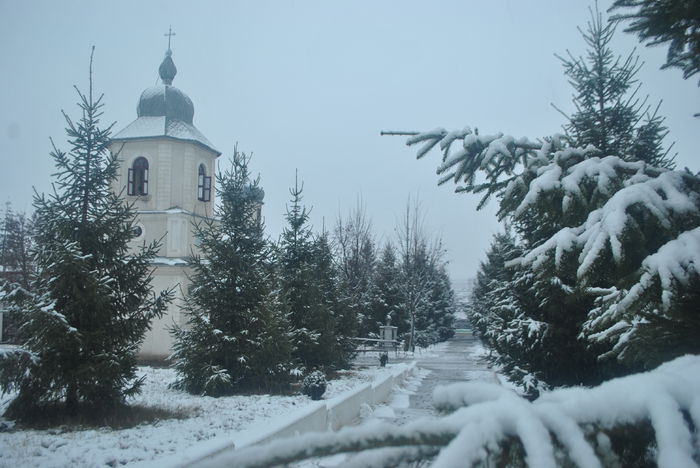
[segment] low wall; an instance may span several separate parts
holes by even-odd
[[[404,376],[396,376],[390,375],[377,381],[372,384],[372,399],[368,402],[374,405],[376,405],[387,401],[395,385],[402,383]]]
[[[342,427],[350,424],[359,418],[360,408],[363,403],[373,404],[373,386],[370,384],[366,384],[342,396],[327,404],[327,413],[328,429],[335,431]]]
[[[321,402],[318,407],[309,412],[283,424],[274,428],[271,433],[254,441],[248,442],[249,446],[251,442],[256,443],[266,442],[279,437],[291,437],[306,432],[321,431],[325,431],[328,426],[328,409],[326,405]]]
[[[365,404],[375,405],[387,401],[395,385],[401,384],[408,375],[412,374],[416,366],[415,361],[407,365],[392,369],[391,375],[385,376],[370,384],[363,385],[340,396],[294,413],[277,422],[266,431],[248,435],[244,433],[236,435],[236,441],[232,441],[216,446],[202,447],[196,455],[187,457],[174,464],[161,462],[160,466],[186,467],[208,466],[219,455],[229,451],[279,438],[288,437],[308,432],[320,432],[330,430],[334,431],[344,426],[354,423],[359,419],[361,406]]]

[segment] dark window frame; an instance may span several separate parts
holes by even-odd
[[[139,157],[134,160],[131,168],[128,169],[127,196],[144,196],[148,195],[148,188],[149,166],[148,160],[144,157]]]
[[[200,164],[198,168],[198,188],[197,197],[199,201],[208,202],[211,200],[211,176],[206,176],[206,168],[204,164]]]

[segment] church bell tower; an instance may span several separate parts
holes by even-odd
[[[187,258],[199,251],[193,233],[193,225],[213,216],[215,163],[220,153],[193,124],[194,106],[190,98],[172,84],[177,72],[169,45],[164,58],[158,69],[162,84],[147,89],[141,94],[137,107],[137,118],[112,137],[111,152],[118,155],[121,162],[119,175],[113,186],[115,192],[122,193],[128,203],[133,203],[138,213],[135,228],[138,235],[132,242],[131,248],[156,240],[161,240],[161,247],[154,261],[153,288],[157,291],[174,287],[177,297],[161,320],[154,321],[152,329],[147,335],[141,350],[141,357],[145,359],[163,359],[171,353],[172,341],[167,329],[174,323],[185,325],[186,320],[180,313],[180,302],[189,282]]]

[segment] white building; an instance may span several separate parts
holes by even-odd
[[[176,298],[162,319],[155,321],[146,337],[140,353],[142,359],[163,359],[171,353],[172,339],[167,329],[174,323],[184,325],[186,320],[180,311],[181,300],[189,282],[187,277],[191,272],[187,265],[187,258],[198,251],[193,234],[193,224],[213,215],[215,162],[220,153],[193,124],[194,106],[189,97],[171,84],[177,71],[171,57],[172,53],[169,48],[158,70],[163,84],[147,89],[142,93],[137,106],[137,119],[115,134],[112,140],[111,151],[118,154],[121,161],[120,173],[114,184],[114,191],[123,193],[127,201],[133,204],[138,213],[136,228],[139,234],[130,248],[159,239],[162,245],[154,264],[153,288],[156,292],[175,286]]]

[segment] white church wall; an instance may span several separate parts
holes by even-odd
[[[167,210],[173,208],[181,208],[201,216],[211,216],[214,202],[214,178],[212,178],[212,196],[209,202],[198,201],[197,197],[199,164],[204,164],[208,176],[214,175],[216,154],[194,143],[180,141],[169,138],[157,138],[113,143],[112,152],[120,151],[119,155],[122,162],[118,177],[113,186],[115,192],[122,192],[128,201],[135,202],[136,210]],[[126,187],[128,179],[128,171],[137,157],[144,157],[149,161],[148,195],[136,197],[126,195]]]
[[[177,206],[172,203],[173,182],[172,179],[172,167],[175,162],[176,156],[173,150],[173,146],[170,141],[163,139],[157,139],[158,145],[157,159],[151,171],[151,177],[156,181],[157,185],[153,193],[156,199],[155,210],[163,210]]]
[[[184,295],[189,287],[190,282],[187,276],[191,271],[188,267],[164,265],[158,265],[152,281],[153,290],[157,293],[170,288],[174,288],[175,298],[164,315],[159,319],[153,320],[151,329],[147,333],[139,354],[140,359],[159,361],[166,359],[172,352],[173,339],[168,330],[175,324],[184,327],[187,323],[186,315],[182,313],[180,309]]]
[[[158,257],[184,258],[200,254],[194,233],[194,224],[206,221],[201,217],[195,217],[181,210],[175,210],[144,212],[139,213],[136,224],[142,231],[142,235],[132,240],[129,245],[130,249],[134,250],[140,247],[144,242],[149,243],[153,240],[161,240],[161,246],[158,252]]]

